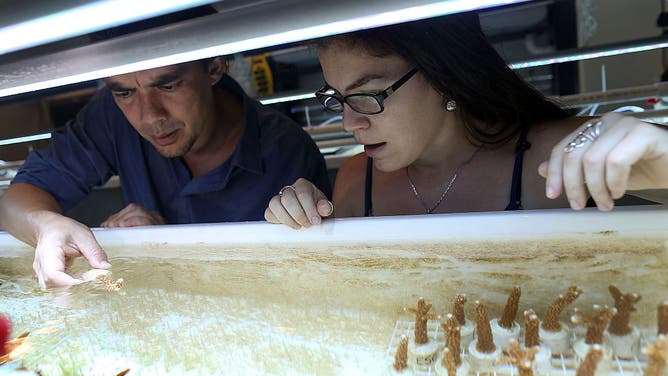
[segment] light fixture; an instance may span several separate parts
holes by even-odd
[[[11,52],[104,29],[119,25],[213,2],[213,0],[101,0],[38,17],[34,19],[0,28],[0,55]]]
[[[263,2],[257,6],[202,17],[175,25],[170,25],[99,43],[11,64],[0,66],[0,77],[9,79],[0,81],[0,97],[4,97],[103,78],[110,76],[175,64],[216,56],[227,55],[363,29],[489,7],[525,2],[530,0],[458,0],[440,1],[418,0],[385,0],[381,2],[368,2],[356,0],[338,0],[335,9],[327,2],[308,0],[283,0]],[[142,2],[133,1],[129,9]],[[8,40],[1,33],[0,40]]]
[[[314,91],[310,92],[285,96],[276,97],[272,97],[262,98],[258,100],[265,105],[278,103],[294,101],[312,98],[316,98],[315,97]]]
[[[580,48],[572,50],[568,50],[529,60],[508,64],[513,69],[520,69],[583,60],[646,51],[668,47],[668,36],[662,36],[626,42],[590,47]]]
[[[321,2],[309,0],[285,0],[281,2],[266,2],[269,8],[258,7],[244,10],[246,18],[232,12],[216,14],[178,25],[173,25],[83,47],[8,65],[0,65],[0,98],[8,96],[98,79],[104,77],[221,55],[226,55],[362,29],[483,8],[525,2],[529,0],[461,0],[439,1],[415,0],[386,0],[382,2],[360,2],[356,0],[338,0],[339,6],[334,10]],[[668,36],[562,52],[540,58],[508,64],[511,68],[516,69],[636,52],[668,47]],[[212,2],[208,1],[145,0],[140,2],[147,17],[146,4],[162,4],[162,10],[153,9],[153,15],[166,11]],[[261,99],[261,103],[268,104],[312,98],[312,92]],[[44,134],[0,140],[0,145],[4,145],[50,138],[50,132]],[[136,1],[129,0],[133,3],[124,10],[132,10],[136,19],[142,17],[136,12]],[[126,1],[96,1],[89,6]],[[0,30],[0,40],[11,40],[11,37],[1,35],[7,28]],[[4,43],[0,48],[8,48]]]
[[[22,143],[47,139],[51,138],[51,132],[46,132],[48,133],[43,133],[26,136],[12,138],[0,140],[0,146],[7,145]]]

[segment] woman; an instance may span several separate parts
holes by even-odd
[[[588,191],[600,210],[610,210],[627,189],[668,188],[668,131],[618,114],[606,115],[599,120],[573,117],[526,84],[511,71],[482,34],[476,14],[470,13],[400,24],[327,38],[318,43],[319,58],[327,85],[315,94],[327,109],[343,113],[343,126],[366,151],[351,158],[339,169],[331,202],[307,180],[299,179],[271,199],[264,216],[269,222],[286,224],[294,228],[321,223],[321,217],[333,215],[337,217],[462,212],[571,207],[579,210],[586,205]]]

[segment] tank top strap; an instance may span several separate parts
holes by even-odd
[[[515,161],[513,170],[512,183],[510,195],[510,200],[505,210],[522,210],[521,195],[522,176],[523,166],[523,159],[525,151],[531,147],[531,143],[527,141],[528,127],[524,127],[521,131],[517,144]]]
[[[372,182],[373,174],[372,176],[373,166],[373,158],[367,157],[366,171],[365,180],[365,185],[364,208],[364,216],[369,217],[373,215],[372,194]]]

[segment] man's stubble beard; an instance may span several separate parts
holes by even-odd
[[[175,150],[171,150],[174,145],[170,145],[165,147],[154,146],[160,155],[166,158],[171,158],[182,157],[189,152],[192,148],[196,140],[193,134],[189,139]]]

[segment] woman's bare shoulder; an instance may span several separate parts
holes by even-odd
[[[334,185],[333,200],[337,217],[363,216],[364,194],[364,184],[366,177],[366,171],[367,157],[365,153],[360,153],[351,157],[342,164],[337,173]]]
[[[541,123],[535,125],[530,132],[530,142],[534,145],[536,149],[545,150],[550,150],[577,128],[584,123],[592,119],[592,117],[580,117],[575,116]]]
[[[531,144],[525,155],[525,160],[523,178],[522,203],[526,209],[542,209],[564,207],[568,207],[568,203],[564,195],[555,200],[549,199],[545,196],[545,179],[538,174],[538,167],[544,161],[548,160],[552,151],[556,147],[564,147],[560,143],[563,139],[568,139],[569,135],[582,124],[591,119],[590,117],[571,117],[538,124],[531,128],[528,136],[528,140]]]
[[[552,151],[556,147],[564,147],[561,141],[568,138],[570,134],[582,124],[592,119],[591,117],[574,117],[576,116],[537,124],[531,128],[528,136],[528,140],[531,144],[531,148],[527,152],[526,156],[530,165],[533,161],[536,167],[542,162],[548,159]]]

